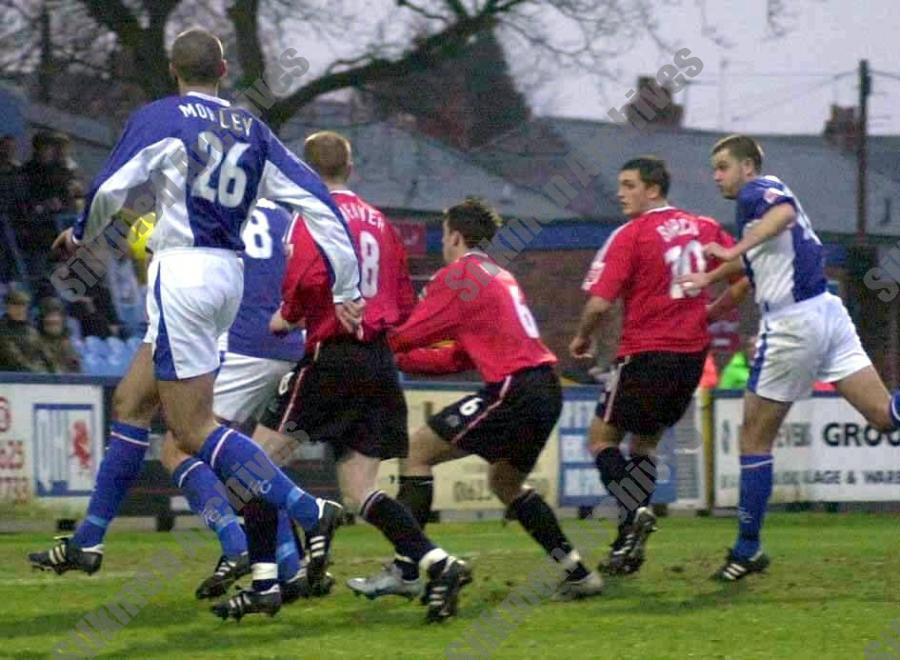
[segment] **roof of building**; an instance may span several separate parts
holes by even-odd
[[[491,203],[505,217],[533,217],[543,220],[555,220],[576,217],[575,213],[557,204],[541,193],[517,184],[490,171],[466,154],[427,136],[408,130],[390,122],[368,122],[336,127],[353,145],[354,173],[349,184],[357,193],[379,208],[422,214],[437,213],[469,196],[479,196]],[[321,127],[292,124],[283,131],[285,142],[295,153],[302,154],[304,137]]]
[[[708,162],[710,148],[722,133],[661,127],[650,130],[638,130],[621,124],[562,118],[539,118],[481,148],[473,156],[488,168],[521,184],[540,189],[543,181],[562,174],[574,186],[578,181],[565,162],[574,156],[581,162],[596,166],[600,173],[577,200],[578,211],[583,215],[604,219],[615,218],[619,213],[614,194],[618,169],[626,160],[642,154],[654,154],[667,161],[672,177],[670,200],[674,205],[715,217],[727,225],[733,225],[734,204],[721,198],[712,182]],[[853,234],[856,230],[856,162],[852,156],[829,145],[819,136],[768,135],[758,136],[766,155],[763,173],[777,175],[794,190],[817,230],[835,234]],[[900,179],[887,176],[873,166],[868,177],[868,234],[891,236],[900,236]],[[890,140],[875,140],[873,150],[873,162],[890,150]]]

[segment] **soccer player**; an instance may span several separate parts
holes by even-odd
[[[711,338],[707,328],[707,296],[701,290],[686,290],[675,281],[679,275],[708,269],[702,246],[714,242],[731,244],[731,238],[713,219],[695,215],[674,207],[667,202],[670,177],[663,160],[648,156],[627,161],[618,174],[618,199],[628,222],[616,229],[596,255],[582,287],[590,296],[569,349],[574,358],[590,357],[591,338],[600,321],[618,299],[623,300],[623,326],[614,372],[599,402],[590,428],[589,445],[605,488],[616,500],[619,513],[619,530],[603,570],[611,575],[635,573],[644,561],[646,539],[656,528],[656,519],[649,506],[656,482],[655,450],[664,430],[682,418],[700,381]],[[628,433],[633,434],[627,459],[619,447]]]
[[[558,359],[541,341],[538,329],[515,277],[498,266],[481,247],[489,244],[502,221],[495,211],[479,199],[469,199],[445,211],[442,241],[445,266],[433,276],[421,301],[405,324],[388,334],[401,370],[419,373],[451,373],[477,367],[485,382],[485,387],[438,412],[411,438],[409,458],[401,464],[399,500],[405,504],[423,527],[428,520],[433,496],[432,466],[475,453],[489,462],[489,481],[491,489],[541,547],[568,572],[554,598],[569,599],[599,595],[604,587],[601,577],[585,568],[580,556],[563,533],[552,510],[537,492],[524,486],[561,412],[562,390],[554,368]],[[383,572],[369,578],[354,578],[347,583],[351,589],[370,598],[393,594],[411,597],[418,593],[419,568],[402,550]],[[430,348],[434,343],[449,340],[453,342],[441,348]]]
[[[297,330],[276,338],[269,330],[269,320],[281,303],[279,288],[285,269],[284,238],[292,217],[285,209],[267,200],[259,199],[242,231],[244,270],[244,287],[242,301],[232,326],[220,339],[219,348],[224,357],[214,385],[213,410],[219,422],[241,429],[254,422],[283,378],[303,356],[303,334]],[[185,496],[191,508],[218,536],[223,553],[214,571],[196,590],[196,598],[213,598],[223,595],[234,581],[250,571],[246,537],[227,496],[227,490],[209,470],[200,468],[198,459],[179,451],[171,434],[167,434],[161,453],[161,461]],[[280,509],[278,533],[278,572],[283,602],[289,602],[309,592],[301,562],[302,550],[286,512]]]
[[[840,298],[827,292],[822,245],[798,199],[778,177],[761,175],[764,152],[750,136],[730,135],[715,144],[710,155],[714,180],[724,198],[736,200],[736,222],[741,238],[736,245],[709,244],[703,253],[726,262],[709,274],[685,274],[681,286],[705,287],[736,272],[745,272],[752,283],[761,314],[760,333],[744,400],[743,421],[740,432],[741,467],[738,538],[722,567],[712,576],[729,583],[764,570],[771,561],[761,548],[760,533],[772,488],[773,470],[772,448],[778,431],[793,402],[808,397],[816,380],[828,381],[873,426],[886,433],[900,428],[900,391],[891,396],[862,347],[854,325]]]
[[[62,573],[76,568],[90,574],[100,569],[105,531],[139,470],[148,444],[148,426],[159,404],[180,449],[201,459],[195,470],[211,470],[222,482],[237,484],[287,511],[313,539],[329,539],[344,512],[339,504],[315,498],[294,485],[247,436],[216,421],[212,408],[213,383],[220,363],[216,340],[231,326],[243,296],[242,229],[257,196],[284,204],[303,214],[316,243],[309,249],[324,254],[334,276],[331,303],[345,330],[354,332],[360,318],[358,261],[343,219],[319,177],[289,151],[257,117],[217,97],[219,81],[227,72],[221,42],[206,30],[192,29],[178,35],[173,44],[170,67],[180,93],[152,103],[134,113],[106,165],[91,187],[82,216],[54,242],[54,248],[72,254],[80,244],[100,238],[115,215],[146,190],[156,207],[157,225],[148,247],[154,253],[148,275],[148,333],[114,396],[110,437],[85,518],[72,538],[64,538],[48,551],[29,555],[34,566]]]
[[[253,437],[262,444],[273,448],[301,432],[314,441],[328,441],[335,451],[339,480],[345,500],[359,507],[360,516],[381,530],[398,551],[415,559],[430,576],[427,621],[440,621],[455,614],[459,589],[467,570],[463,564],[429,541],[407,509],[375,487],[379,461],[406,455],[408,446],[406,404],[385,332],[408,316],[415,302],[402,241],[381,213],[346,188],[352,167],[351,145],[345,138],[331,131],[312,134],[305,143],[304,158],[319,172],[346,217],[359,251],[362,274],[361,289],[367,302],[359,332],[354,338],[343,333],[330,301],[328,264],[315,252],[306,217],[298,217],[292,235],[292,251],[283,286],[284,303],[272,321],[272,329],[284,329],[303,319],[307,329],[307,353],[270,402]],[[249,613],[275,614],[280,604],[255,577],[267,571],[274,572],[275,509],[255,500],[245,517],[254,576],[253,590],[244,591],[212,608],[221,618],[239,618]],[[307,575],[311,589],[316,590],[320,573],[324,572],[323,544],[308,543]]]

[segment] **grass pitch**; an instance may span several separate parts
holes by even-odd
[[[155,593],[124,627],[108,632],[93,648],[99,658],[411,658],[466,657],[537,658],[864,658],[867,645],[877,640],[897,646],[900,617],[900,518],[885,515],[771,514],[766,525],[766,547],[774,561],[766,576],[754,576],[739,584],[720,586],[707,579],[723,558],[736,529],[734,519],[661,519],[661,530],[650,539],[648,562],[638,576],[607,580],[607,592],[599,599],[570,603],[546,602],[505,611],[506,623],[496,617],[504,600],[544,571],[544,555],[514,522],[504,528],[497,522],[433,525],[429,530],[434,539],[449,550],[472,558],[476,581],[462,593],[460,617],[442,625],[425,626],[423,607],[392,596],[372,602],[354,596],[343,584],[347,578],[375,571],[389,554],[387,544],[374,529],[362,524],[342,529],[337,536],[332,571],[339,581],[330,597],[288,605],[274,618],[255,616],[238,623],[221,621],[210,614],[207,603],[194,600],[193,589],[212,567],[218,553],[213,535],[208,535],[195,555],[187,556],[172,534],[111,532],[103,567],[95,576],[34,573],[25,560],[27,551],[44,548],[51,540],[43,534],[0,535],[0,657],[51,658],[56,648],[76,649],[71,635],[86,614],[99,612],[124,589],[137,585]],[[569,521],[564,525],[592,566],[601,558],[612,536],[607,522]],[[151,588],[144,576],[162,555],[179,558]],[[495,641],[486,641],[484,630],[492,630]]]

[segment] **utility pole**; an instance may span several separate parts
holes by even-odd
[[[721,132],[726,130],[726,97],[727,89],[726,76],[729,63],[728,59],[723,57],[720,61],[718,92],[718,128]]]
[[[45,3],[39,16],[40,34],[40,55],[37,80],[37,98],[44,103],[50,103],[51,91],[54,69],[53,54],[51,39],[51,21],[48,7]]]
[[[868,98],[871,92],[871,77],[869,71],[868,60],[864,59],[859,62],[859,112],[857,136],[857,237],[860,242],[865,240],[867,220],[866,195],[867,160],[867,128]]]

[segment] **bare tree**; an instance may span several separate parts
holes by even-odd
[[[310,60],[311,68],[288,85],[268,85],[269,102],[258,109],[276,129],[307,104],[321,95],[347,89],[365,89],[379,82],[396,81],[416,72],[430,69],[458,55],[474,36],[494,30],[514,61],[514,69],[527,84],[571,70],[592,71],[601,76],[609,70],[608,63],[628,43],[648,33],[664,46],[655,22],[658,0],[397,0],[377,3],[358,0],[37,0],[0,0],[0,24],[14,27],[0,31],[0,74],[35,72],[49,52],[55,67],[112,80],[125,80],[139,86],[147,99],[174,91],[167,67],[166,45],[178,30],[195,23],[221,33],[239,74],[231,83],[239,89],[278,78],[279,65],[286,51]],[[41,33],[41,17],[49,14],[52,28]],[[663,4],[679,4],[685,0],[663,0]]]

